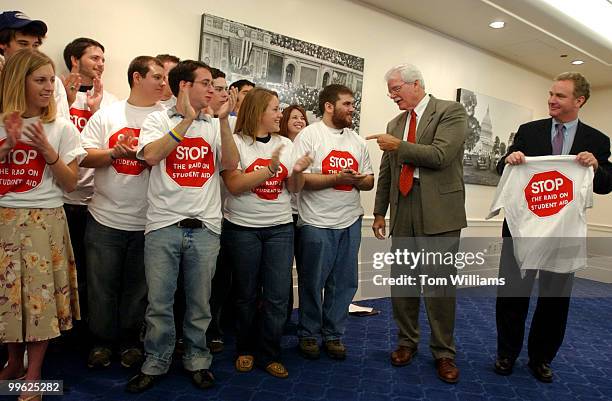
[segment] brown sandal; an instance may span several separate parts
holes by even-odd
[[[254,363],[254,357],[250,355],[241,355],[239,356],[238,356],[235,362],[235,367],[237,371],[242,372],[249,372],[253,369]]]
[[[284,366],[284,365],[278,362],[270,362],[265,368],[266,372],[267,372],[273,376],[279,378],[287,378],[289,374],[287,370]]]

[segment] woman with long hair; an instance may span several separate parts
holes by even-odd
[[[256,364],[275,377],[286,378],[289,374],[280,360],[280,344],[287,311],[293,254],[293,230],[290,200],[290,192],[300,191],[304,182],[302,172],[312,163],[309,155],[293,156],[291,140],[277,134],[281,117],[277,93],[266,89],[256,88],[248,93],[242,103],[237,119],[234,138],[241,157],[238,169],[221,172],[229,194],[226,200],[221,241],[233,271],[233,277],[236,287],[236,301],[238,320],[236,369],[241,372],[250,371]]]
[[[279,134],[289,139],[293,142],[301,130],[309,125],[305,109],[301,105],[294,104],[285,108],[282,113],[282,117],[280,123],[280,129]],[[284,330],[285,334],[296,334],[297,330],[296,324],[291,321],[291,315],[293,311],[294,296],[293,295],[293,275],[292,273],[290,285],[290,296],[288,306],[287,316]],[[297,193],[291,193],[291,205],[294,228],[294,253],[297,249],[298,238],[299,232],[297,226],[298,215],[297,200]]]
[[[52,61],[40,51],[27,49],[18,51],[7,62],[0,76],[0,110],[2,123],[0,127],[0,342],[8,344],[9,359],[7,366],[0,373],[0,380],[24,379],[40,381],[42,364],[49,340],[60,335],[60,331],[70,329],[73,318],[80,319],[77,289],[76,269],[62,200],[63,192],[70,192],[76,187],[78,159],[86,154],[80,145],[77,130],[69,120],[56,117],[56,105],[53,97],[55,73]],[[40,400],[41,394],[23,393],[18,400]],[[23,358],[26,348],[28,355],[28,368],[24,368]]]
[[[282,117],[280,123],[280,129],[279,134],[288,138],[293,142],[300,131],[308,125],[308,121],[306,112],[302,106],[294,104],[285,108],[282,113]]]

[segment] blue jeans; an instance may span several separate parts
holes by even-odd
[[[84,240],[87,263],[87,270],[89,317],[89,327],[94,337],[95,345],[109,347],[120,341],[121,349],[138,346],[140,331],[144,320],[147,292],[144,269],[144,231],[127,231],[115,229],[99,223],[92,216],[88,214]]]
[[[174,295],[176,290],[179,269],[183,269],[186,304],[183,326],[185,353],[183,357],[183,364],[186,370],[191,371],[210,368],[212,357],[207,347],[205,334],[211,319],[209,303],[211,288],[220,241],[219,236],[206,228],[182,228],[172,225],[151,232],[145,235],[145,271],[148,288],[148,305],[145,317],[147,328],[144,344],[146,359],[141,369],[144,374],[157,375],[166,373],[170,366],[176,338],[173,311]]]
[[[324,341],[340,339],[344,332],[348,315],[348,308],[356,292],[358,284],[358,255],[361,239],[361,217],[354,223],[345,229],[326,229],[305,225],[300,228],[298,250],[296,254],[299,258],[297,265],[298,271],[299,315],[298,338],[314,338],[321,334]]]
[[[280,359],[280,344],[286,318],[293,257],[293,238],[294,232],[292,223],[269,227],[255,228],[239,226],[225,220],[223,224],[222,240],[227,260],[232,268],[233,280],[236,290],[236,304],[238,320],[237,335],[237,355],[254,354],[257,365],[265,366]]]

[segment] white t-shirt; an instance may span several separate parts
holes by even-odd
[[[309,152],[314,161],[306,172],[320,174],[335,174],[346,168],[351,168],[363,174],[373,174],[371,163],[365,140],[352,130],[348,129],[339,130],[330,128],[321,121],[305,127],[297,136],[294,143],[294,160]],[[350,226],[364,213],[360,201],[360,191],[353,186],[340,186],[318,190],[302,190],[298,197],[298,207],[299,219],[301,223],[321,228],[342,229]]]
[[[71,193],[64,194],[64,202],[68,204],[77,205],[87,205],[91,199],[93,194],[93,169],[87,168],[79,167],[79,180],[77,184],[77,188]],[[77,128],[80,133],[89,120],[92,114],[87,105],[87,96],[86,92],[77,92],[75,100],[70,107],[70,119]],[[100,107],[101,109],[117,101],[116,97],[104,90]]]
[[[149,205],[145,233],[174,224],[186,218],[200,219],[212,232],[220,234],[222,213],[221,209],[219,172],[221,155],[221,141],[219,120],[208,118],[194,121],[184,135],[185,139],[164,159],[157,165],[152,167],[147,195]],[[169,117],[167,110],[150,114],[143,123],[138,148],[138,157],[144,160],[144,146],[164,136],[183,119],[179,116]]]
[[[587,232],[586,209],[593,206],[593,169],[582,166],[576,162],[575,155],[557,156],[526,157],[526,162],[519,165],[507,165],[497,188],[496,195],[487,218],[497,215],[503,206],[506,220],[513,239],[515,259],[522,270],[530,269],[543,270],[559,273],[569,273],[586,267],[586,238]]]
[[[24,135],[16,145],[0,163],[0,206],[14,208],[54,208],[63,206],[63,191],[55,181],[51,168],[46,163],[42,154],[32,147],[29,140]],[[49,142],[66,164],[85,155],[85,151],[80,145],[78,132],[70,121],[58,116],[54,122],[43,124],[43,126]],[[0,144],[6,140],[6,133],[2,124],[0,124]],[[23,121],[25,127],[38,121],[38,116]]]
[[[159,103],[167,109],[169,109],[175,106],[176,104],[177,99],[173,94],[169,99],[165,100],[160,100],[160,102]]]
[[[234,139],[240,155],[240,161],[238,169],[248,173],[262,168],[266,169],[270,162],[272,153],[279,145],[284,144],[280,157],[280,167],[275,176],[249,191],[235,196],[228,191],[224,206],[224,217],[231,222],[240,226],[253,227],[269,227],[292,222],[290,195],[286,185],[288,178],[291,174],[294,164],[292,153],[293,144],[289,139],[278,135],[272,135],[267,143],[257,141],[253,142],[252,138],[241,135],[234,135]]]
[[[54,97],[56,102],[57,112],[56,116],[64,118],[70,120],[70,116],[69,107],[67,99],[67,96],[62,80],[56,75],[54,85]]]
[[[113,161],[110,166],[91,169],[95,171],[94,176],[94,194],[89,206],[89,210],[95,220],[104,225],[116,229],[128,231],[141,231],[145,229],[147,204],[146,194],[148,186],[149,170],[145,163],[138,160],[120,158]],[[129,104],[126,100],[121,100],[99,111],[92,116],[82,133],[82,144],[85,149],[111,149],[125,135],[133,135],[135,144],[137,144],[143,122],[148,115],[155,111],[164,110],[163,106],[157,104],[151,107],[137,107]]]

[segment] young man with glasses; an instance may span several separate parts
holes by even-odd
[[[229,126],[228,116],[235,103],[236,93],[232,92],[229,100],[219,111],[219,119],[213,119],[200,112],[208,106],[214,92],[210,67],[199,61],[187,60],[179,63],[170,71],[168,80],[173,93],[177,98],[176,106],[166,111],[152,113],[145,119],[139,140],[137,156],[152,166],[147,196],[149,204],[145,229],[145,273],[148,290],[148,305],[145,318],[147,327],[145,342],[146,359],[139,374],[129,380],[126,391],[136,393],[150,389],[169,369],[175,342],[173,306],[179,269],[183,270],[186,305],[183,328],[184,346],[183,365],[196,387],[203,389],[214,386],[214,377],[209,369],[213,359],[207,347],[205,334],[211,318],[209,302],[213,277],[219,248],[221,225],[220,170],[236,168],[239,157]]]

